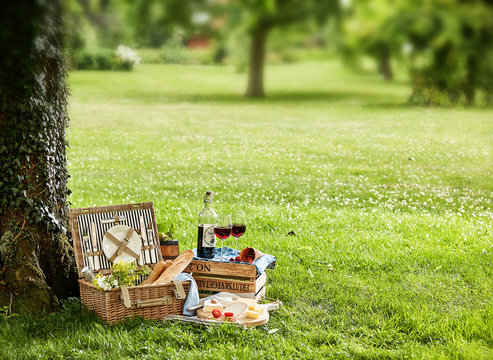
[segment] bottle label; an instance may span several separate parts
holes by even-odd
[[[214,225],[212,224],[204,224],[203,227],[203,233],[202,246],[208,248],[215,247],[216,237],[215,239],[214,229]]]

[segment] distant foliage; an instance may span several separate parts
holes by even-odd
[[[217,48],[213,45],[203,48],[191,49],[186,47],[185,32],[177,27],[160,51],[161,58],[163,63],[172,64],[186,64],[209,65],[217,62],[214,55]]]
[[[410,25],[408,34],[411,47],[411,73],[413,84],[413,101],[430,104],[459,103],[471,105],[477,102],[493,104],[493,3],[485,1],[472,1],[465,3],[440,3],[440,8],[436,3],[434,8],[422,4],[406,14],[404,20]]]
[[[84,70],[111,70],[113,66],[114,56],[112,49],[90,49],[84,48],[76,53],[74,57],[75,64],[74,64],[77,69]]]
[[[477,103],[493,103],[493,2],[484,0],[474,0],[465,2],[433,0],[398,1],[384,0],[367,1],[363,0],[354,0],[346,10],[344,53],[350,58],[359,53],[371,54],[378,60],[380,72],[388,78],[392,77],[390,57],[403,60],[409,68],[413,90],[411,101],[424,104],[452,104],[459,103],[470,105]]]
[[[185,46],[186,42],[186,32],[177,27],[161,49],[161,57],[163,63],[172,64],[195,64],[208,65],[214,63],[212,48],[196,49],[189,49]]]
[[[237,26],[230,31],[227,36],[226,44],[227,54],[227,58],[228,62],[234,65],[235,69],[238,73],[243,73],[247,71],[248,67],[248,47],[244,45],[249,42],[248,32],[245,26]]]
[[[74,67],[80,70],[106,70],[129,71],[133,70],[140,62],[140,58],[136,52],[129,47],[121,45],[115,50],[103,48],[84,48],[75,53],[74,60]]]

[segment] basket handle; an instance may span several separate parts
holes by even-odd
[[[170,297],[165,297],[153,299],[145,300],[138,300],[131,301],[127,286],[121,285],[120,287],[122,294],[121,298],[124,305],[127,309],[132,309],[150,307],[164,305],[170,305],[173,303],[173,299]],[[186,294],[184,290],[183,286],[180,281],[175,281],[175,285],[177,288],[175,292],[175,296],[179,299],[185,298]]]

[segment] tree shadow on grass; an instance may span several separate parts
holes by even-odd
[[[231,104],[293,104],[300,105],[306,103],[329,104],[333,103],[342,104],[346,103],[367,106],[409,106],[408,100],[400,96],[374,93],[359,90],[357,92],[337,90],[339,91],[295,91],[291,92],[283,91],[276,91],[270,92],[264,97],[256,98],[246,97],[242,94],[234,93],[183,93],[175,94],[167,92],[165,93],[132,93],[132,99],[155,103],[208,103]]]
[[[390,91],[382,92],[381,88],[374,92],[369,88],[325,91],[269,91],[265,97],[256,98],[246,97],[242,93],[226,92],[219,92],[209,93],[205,92],[185,93],[173,93],[169,91],[142,91],[119,95],[134,101],[161,105],[187,103],[206,104],[241,105],[290,105],[301,106],[305,104],[355,106],[371,109],[417,109],[421,108],[460,109],[491,110],[491,106],[479,105],[472,107],[466,107],[459,105],[427,105],[411,102],[408,95],[397,94]]]

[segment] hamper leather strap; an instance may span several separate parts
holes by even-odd
[[[120,286],[122,293],[122,301],[124,305],[127,309],[133,309],[140,308],[157,306],[164,305],[169,305],[173,303],[173,299],[169,297],[164,297],[155,299],[143,300],[145,301],[139,300],[131,301],[128,289],[125,285]]]
[[[175,291],[175,295],[177,299],[181,300],[186,298],[186,294],[181,281],[174,279],[176,280],[172,280],[176,288]]]
[[[118,245],[119,245],[119,247],[115,253],[109,258],[109,261],[112,262],[119,256],[124,252],[129,252],[132,257],[137,258],[140,256],[131,249],[127,246],[129,242],[129,239],[132,235],[134,231],[132,228],[130,228],[124,238],[122,242],[121,242],[112,234],[110,232],[106,232],[105,235],[108,238],[114,243]]]
[[[124,305],[126,308],[130,308],[132,306],[128,290],[126,286],[125,285],[121,285],[120,287],[122,292],[122,298]]]

